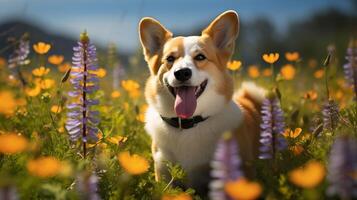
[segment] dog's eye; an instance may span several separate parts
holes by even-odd
[[[172,63],[175,61],[175,57],[170,55],[171,56],[169,56],[166,58],[167,62]]]
[[[194,59],[198,61],[201,61],[206,59],[206,58],[203,54],[199,54],[195,56]]]

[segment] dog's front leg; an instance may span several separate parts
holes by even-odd
[[[164,155],[161,149],[159,149],[156,145],[154,141],[152,144],[152,153],[154,161],[154,166],[155,180],[158,181],[163,179],[167,181],[169,180],[171,176],[165,164],[166,158],[165,160]]]

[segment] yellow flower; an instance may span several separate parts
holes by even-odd
[[[280,72],[282,76],[283,76],[285,80],[292,80],[294,78],[296,71],[294,67],[290,64],[286,64],[288,65],[284,65],[281,69],[281,72]]]
[[[0,102],[1,100],[0,107],[0,113],[5,115],[10,116],[14,113],[17,106],[16,100],[15,99],[13,95],[10,91],[0,91]]]
[[[119,145],[126,142],[127,141],[127,137],[122,137],[124,136],[116,135],[118,136],[108,137],[106,139],[107,141],[114,144]]]
[[[252,78],[256,78],[260,76],[260,72],[258,67],[254,65],[250,65],[252,66],[249,66],[248,71],[248,75]]]
[[[340,90],[337,90],[334,96],[335,96],[336,99],[339,100],[343,99],[344,95],[344,92]]]
[[[59,72],[63,73],[67,72],[70,67],[71,69],[71,65],[67,62],[64,63],[59,65],[58,68]]]
[[[236,200],[240,199],[244,200],[253,199],[257,199],[260,195],[262,191],[262,189],[259,183],[249,181],[244,178],[239,178],[238,180],[226,182],[225,186],[224,187],[225,192],[233,199]]]
[[[279,54],[277,53],[271,53],[269,54],[263,54],[262,58],[263,58],[264,61],[270,64],[272,64],[276,62],[279,58]]]
[[[235,60],[227,63],[227,68],[230,70],[235,71],[240,69],[242,65],[242,62],[238,60]]]
[[[118,158],[120,164],[124,169],[124,170],[130,174],[134,175],[138,175],[147,172],[149,167],[149,162],[144,158],[138,155],[134,154],[135,155],[130,155],[130,153],[126,151],[126,152],[119,153]]]
[[[56,113],[60,113],[62,110],[61,106],[55,105],[54,104],[51,108],[51,112]]]
[[[268,77],[272,75],[272,70],[269,68],[265,69],[262,71],[263,76]]]
[[[40,94],[41,90],[41,87],[38,85],[37,85],[33,88],[25,88],[25,92],[27,96],[34,97]]]
[[[58,132],[60,133],[64,133],[65,131],[65,130],[64,126],[62,126],[58,128]]]
[[[64,59],[64,56],[60,55],[52,55],[48,57],[48,62],[54,65],[58,65],[62,63]]]
[[[144,105],[141,105],[139,109],[139,113],[136,118],[137,120],[144,123],[145,121],[145,113],[148,107],[148,105],[146,104],[142,104]]]
[[[189,194],[183,193],[179,193],[181,194],[174,195],[170,195],[166,194],[162,196],[161,200],[192,200],[192,198]]]
[[[324,179],[325,175],[325,169],[323,165],[319,162],[315,161],[310,161],[307,163],[302,167],[292,170],[289,174],[289,180],[294,184],[300,187],[305,188],[313,188],[319,184]]]
[[[325,70],[321,69],[314,72],[314,77],[318,79],[322,78],[324,75],[324,71]]]
[[[296,138],[301,134],[302,130],[301,128],[297,128],[293,131],[290,129],[286,129],[284,133],[283,134],[285,137]]]
[[[5,133],[7,134],[0,135],[0,153],[7,154],[14,154],[22,152],[28,147],[28,140],[24,137],[21,135],[20,135],[13,133]]]
[[[91,72],[94,74],[95,74],[100,78],[102,78],[106,76],[106,70],[103,68],[99,68],[98,70]]]
[[[307,99],[312,100],[316,100],[318,96],[317,92],[313,90],[309,90],[311,91],[307,91],[304,95],[304,98]]]
[[[290,148],[290,149],[293,153],[295,156],[300,155],[304,150],[304,148],[300,145],[295,145]]]
[[[137,120],[144,123],[145,121],[145,114],[141,113],[139,113],[136,117]]]
[[[285,54],[285,58],[289,61],[293,62],[299,60],[300,56],[298,52],[286,52]]]
[[[38,42],[38,43],[33,45],[33,49],[39,54],[45,54],[50,50],[51,46],[52,45],[42,42]]]
[[[116,90],[112,92],[111,95],[111,96],[113,99],[118,98],[122,95],[121,94],[118,90]]]
[[[135,90],[138,90],[140,87],[139,83],[133,80],[123,80],[122,82],[121,80],[121,85],[125,91],[126,90],[128,92]]]
[[[133,90],[129,92],[129,96],[133,99],[135,99],[139,98],[141,93],[140,94],[140,90],[136,89],[138,90]]]
[[[52,79],[43,79],[45,80],[41,80],[40,83],[40,87],[43,89],[49,89],[53,87],[55,83],[56,82]]]
[[[36,69],[32,70],[32,74],[35,76],[41,77],[48,74],[50,71],[50,69],[48,68],[44,68],[46,67],[42,66],[38,68],[34,68]]]
[[[40,157],[40,158],[29,160],[27,164],[27,168],[29,172],[31,175],[43,178],[47,178],[56,176],[57,175],[61,172],[62,168],[62,166],[61,162],[57,159],[53,157]]]

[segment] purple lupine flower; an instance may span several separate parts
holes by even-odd
[[[93,173],[94,174],[83,173],[77,177],[77,188],[81,197],[81,199],[86,200],[99,200],[101,199],[97,192],[98,192],[98,177]]]
[[[14,67],[20,66],[25,64],[28,56],[30,52],[29,44],[29,40],[25,37],[21,37],[13,52],[10,56],[8,62],[8,67],[11,69],[16,68]]]
[[[284,118],[284,114],[281,108],[279,99],[275,96],[273,97],[267,98],[263,100],[262,105],[261,113],[262,117],[262,122],[260,126],[261,128],[260,141],[261,145],[259,149],[260,153],[259,158],[262,159],[270,159],[275,157],[277,151],[283,150],[287,147],[287,143],[285,139],[282,134],[284,133],[285,125]]]
[[[348,86],[353,87],[354,89],[355,95],[355,99],[357,102],[357,41],[351,40],[351,41],[347,50],[346,60],[349,62],[343,66],[344,70],[345,78]]]
[[[114,67],[113,72],[113,89],[118,89],[120,84],[119,84],[122,77],[124,77],[126,73],[125,69],[119,64],[121,63],[117,63]]]
[[[357,198],[357,177],[355,177],[357,172],[357,141],[350,137],[346,136],[342,136],[335,140],[331,150],[329,161],[328,170],[328,174],[327,178],[330,183],[330,185],[326,193],[331,196],[334,195],[338,195],[342,199],[348,199]]]
[[[99,112],[91,108],[95,105],[99,104],[99,101],[90,97],[99,88],[97,75],[94,73],[98,68],[97,64],[96,49],[94,45],[89,42],[89,38],[86,33],[83,33],[77,47],[72,48],[74,49],[73,63],[70,81],[74,89],[67,94],[73,99],[72,103],[68,104],[67,107],[70,110],[67,114],[68,120],[67,118],[66,127],[71,141],[77,141],[80,137],[83,143],[84,157],[86,156],[85,147],[87,140],[97,141],[97,136],[98,130],[97,126],[99,122]]]
[[[323,120],[323,125],[324,129],[331,130],[335,129],[337,126],[337,125],[339,118],[339,109],[337,104],[334,100],[330,99],[330,100],[326,102],[323,106],[322,112]]]
[[[12,186],[4,186],[6,187],[1,187],[0,190],[0,199],[5,200],[18,200],[19,198],[18,199],[18,194],[16,188]]]
[[[229,197],[225,194],[224,189],[224,184],[228,181],[237,179],[243,176],[243,174],[240,170],[241,160],[240,162],[240,157],[238,153],[238,145],[236,139],[231,136],[228,138],[224,138],[220,139],[217,145],[211,165],[212,168],[211,173],[212,180],[209,185],[210,191],[209,195],[211,199],[229,199]]]
[[[19,68],[19,66],[25,65],[27,62],[28,61],[27,58],[30,52],[29,41],[26,34],[25,35],[21,37],[12,54],[10,54],[8,61],[8,66],[11,71],[14,75],[18,76],[19,80],[21,81],[23,85],[26,85],[26,82]]]

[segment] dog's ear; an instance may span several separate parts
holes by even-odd
[[[154,74],[156,74],[158,70],[160,63],[160,58],[162,53],[162,49],[166,41],[172,37],[172,33],[169,31],[155,19],[147,17],[145,17],[140,21],[139,26],[139,33],[140,41],[144,51],[145,59],[148,63],[151,71]]]
[[[213,41],[216,47],[221,50],[229,51],[230,53],[233,51],[236,38],[238,37],[239,27],[239,19],[238,14],[234,11],[232,9],[221,14],[213,20],[207,28],[202,31],[202,35],[208,35]]]

